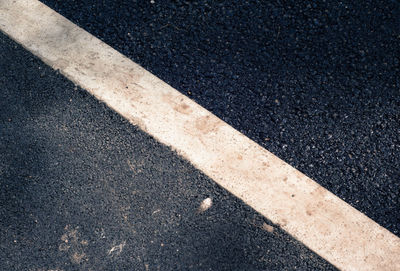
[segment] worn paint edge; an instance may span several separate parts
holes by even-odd
[[[344,270],[400,270],[400,239],[340,199],[215,116],[127,58],[38,1],[34,0],[0,0],[0,29],[49,65],[63,74],[112,108],[131,122],[141,128],[161,142],[171,147],[219,184],[286,231],[322,257],[337,267]]]

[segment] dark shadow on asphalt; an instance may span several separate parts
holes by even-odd
[[[335,269],[314,253],[276,227],[272,233],[262,229],[263,223],[271,223],[209,179],[172,151],[133,126],[58,73],[52,70],[6,37],[0,34],[0,230],[0,256],[3,270],[221,270],[328,270]],[[203,213],[196,212],[201,202],[208,197],[213,199],[213,206]]]

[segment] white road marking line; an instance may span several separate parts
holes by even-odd
[[[0,29],[55,69],[59,69],[64,75],[84,88],[133,123],[137,125],[164,144],[169,145],[215,181],[285,230],[321,256],[337,267],[344,270],[400,270],[400,239],[295,169],[240,133],[194,102],[110,47],[36,0],[0,0]]]

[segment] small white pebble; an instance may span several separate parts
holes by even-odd
[[[199,207],[198,212],[201,213],[205,211],[211,207],[212,205],[212,200],[211,198],[207,198],[203,200]]]
[[[150,0],[150,3],[153,4],[156,2],[154,0]]]

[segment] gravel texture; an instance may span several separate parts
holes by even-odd
[[[67,1],[41,0],[51,7],[144,67],[304,173],[394,233],[400,235],[400,23],[400,5],[399,1],[248,1]]]

